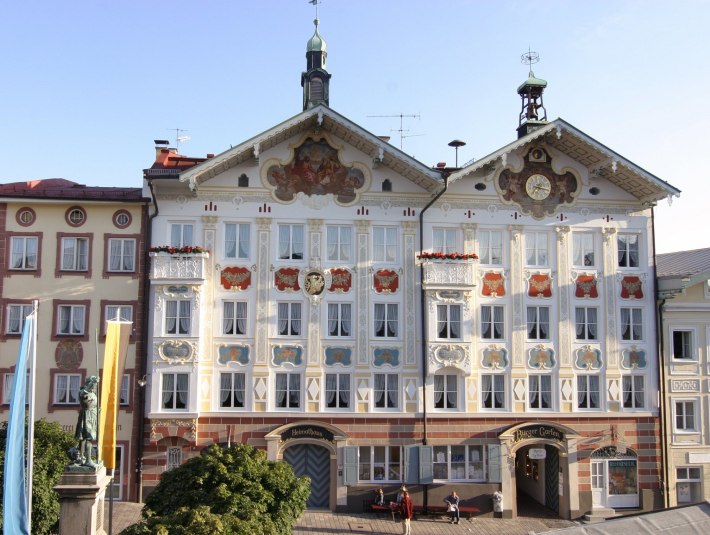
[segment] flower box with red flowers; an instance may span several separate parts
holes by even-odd
[[[468,261],[477,260],[478,256],[474,253],[462,253],[454,252],[450,253],[436,252],[422,252],[416,257],[423,262],[430,261]]]
[[[183,255],[203,255],[208,256],[210,251],[198,246],[184,246],[178,247],[174,246],[162,245],[160,246],[154,246],[149,248],[149,253],[164,253],[170,255],[182,256]]]

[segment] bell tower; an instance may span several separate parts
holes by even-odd
[[[530,67],[528,79],[518,87],[517,92],[520,96],[522,105],[519,117],[518,139],[526,135],[547,123],[546,109],[543,104],[543,92],[547,85],[547,81],[542,79],[536,78],[532,70],[532,64],[539,62],[539,55],[535,52],[529,51],[521,56],[521,60]]]
[[[314,21],[315,27],[315,32],[308,42],[306,54],[307,64],[307,70],[301,74],[301,84],[303,88],[303,111],[309,109],[319,104],[329,105],[329,81],[331,76],[326,70],[326,61],[327,55],[325,42],[319,34],[318,29],[319,21],[317,17]]]

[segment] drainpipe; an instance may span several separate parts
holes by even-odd
[[[428,340],[427,332],[428,325],[426,309],[426,294],[424,288],[424,270],[420,265],[420,300],[421,322],[421,343],[422,365],[422,374],[423,428],[422,445],[427,445],[428,432],[427,425],[427,408],[426,381],[428,374],[427,348]],[[442,175],[444,180],[443,188],[438,192],[431,199],[421,211],[419,217],[419,246],[420,254],[423,249],[423,235],[424,231],[423,222],[424,213],[448,190],[448,184],[449,172]],[[428,484],[424,484],[423,508],[425,513],[427,512],[428,498]]]

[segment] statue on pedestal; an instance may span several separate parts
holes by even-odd
[[[92,453],[93,441],[97,440],[98,420],[98,400],[95,388],[99,381],[98,377],[94,376],[90,376],[79,391],[79,397],[80,409],[75,430],[75,437],[78,441],[78,445],[69,452],[72,459],[70,465],[79,466],[83,466],[92,469],[96,469],[97,465],[92,459]]]

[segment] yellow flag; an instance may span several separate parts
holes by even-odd
[[[106,468],[111,469],[116,469],[116,433],[120,391],[125,364],[132,322],[108,321],[105,347],[104,362],[100,386],[101,392],[99,428],[99,449]]]

